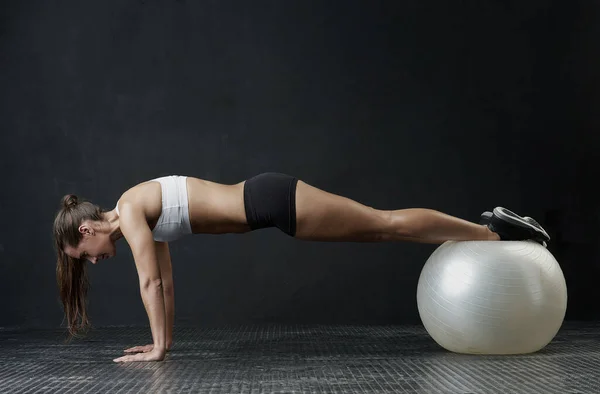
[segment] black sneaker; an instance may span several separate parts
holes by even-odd
[[[490,222],[491,219],[494,213],[487,211],[481,214],[480,220],[479,224],[487,226]]]
[[[488,212],[484,212],[481,216],[480,224],[487,225],[490,229],[498,234],[502,240],[533,240],[545,246],[550,239],[549,235],[537,221],[529,217],[522,217],[511,211],[502,207],[496,207],[492,213]]]
[[[534,226],[542,233],[543,237],[542,237],[544,241],[548,241],[551,239],[547,232],[545,230],[537,221],[530,217],[525,216],[523,219],[528,222]]]

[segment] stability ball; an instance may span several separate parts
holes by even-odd
[[[425,264],[419,278],[417,292],[417,304],[420,317],[429,335],[442,347],[452,352],[474,354],[522,354],[535,352],[543,348],[554,338],[562,324],[566,312],[567,300],[567,288],[561,268],[554,257],[545,247],[531,241],[448,241],[435,250]]]

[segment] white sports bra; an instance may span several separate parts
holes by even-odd
[[[152,231],[154,240],[164,242],[170,242],[192,233],[190,221],[189,217],[186,176],[178,176],[174,175],[153,179],[161,184],[162,198],[162,209],[161,214],[156,225]],[[117,202],[116,209],[117,214],[119,214],[118,204]]]

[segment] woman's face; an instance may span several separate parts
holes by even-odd
[[[87,222],[79,226],[79,231],[83,234],[83,238],[76,247],[68,246],[65,247],[64,252],[71,257],[79,259],[86,259],[95,264],[99,261],[116,255],[116,248],[114,243],[110,238],[109,234],[95,230],[88,222]]]

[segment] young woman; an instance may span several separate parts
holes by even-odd
[[[274,173],[265,173],[234,185],[226,185],[191,177],[179,176],[162,177],[136,185],[122,194],[113,210],[105,211],[90,202],[80,201],[73,195],[66,195],[54,223],[54,233],[57,256],[57,280],[70,334],[89,328],[85,299],[87,291],[86,259],[95,263],[116,254],[115,241],[124,236],[132,251],[138,274],[142,299],[149,319],[154,344],[127,349],[124,353],[134,353],[114,360],[118,362],[133,361],[160,361],[171,346],[174,315],[174,291],[168,243],[188,234],[206,233],[210,234],[241,233],[268,227],[277,227],[289,235],[302,240],[374,242],[383,241],[408,241],[439,244],[449,240],[532,240],[543,243],[549,240],[547,233],[531,218],[523,218],[501,207],[482,214],[482,224],[476,224],[429,209],[378,210],[344,197],[325,192],[289,175]]]

